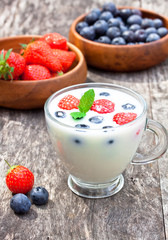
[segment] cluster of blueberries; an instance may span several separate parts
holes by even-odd
[[[76,31],[83,37],[90,40],[101,43],[117,45],[128,45],[141,44],[150,42],[158,40],[168,34],[168,29],[164,25],[163,21],[157,17],[156,19],[144,18],[142,16],[142,12],[138,9],[117,9],[114,3],[110,2],[104,4],[101,10],[97,8],[93,9],[89,14],[87,14],[83,21],[79,22],[76,26]]]
[[[19,193],[14,195],[11,200],[10,202],[10,206],[15,213],[18,214],[24,214],[28,212],[31,206],[31,201],[36,205],[43,205],[47,203],[48,201],[49,194],[47,190],[45,188],[41,187],[35,187],[37,188],[33,188],[30,193],[30,200],[25,194]]]

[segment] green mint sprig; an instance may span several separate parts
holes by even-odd
[[[81,98],[79,103],[78,110],[79,108],[79,112],[73,112],[70,114],[73,118],[74,120],[78,120],[84,117],[85,115],[86,117],[86,114],[90,109],[94,101],[95,95],[95,93],[93,89],[89,89],[91,90],[86,91]]]

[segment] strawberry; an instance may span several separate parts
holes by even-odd
[[[10,167],[10,168],[7,173],[6,180],[6,182],[7,186],[12,193],[21,193],[25,194],[30,191],[33,187],[34,181],[34,176],[32,172],[27,168],[23,166],[19,165],[17,165],[11,166],[7,163]]]
[[[26,62],[26,64],[37,64],[42,65],[46,67],[51,71],[55,72],[60,71],[62,70],[62,66],[60,62],[53,54],[52,50],[48,44],[46,42],[42,41],[35,41],[28,44],[27,47],[24,51],[23,57],[25,58]]]
[[[8,50],[9,51],[2,50],[0,56],[0,78],[2,78],[6,80],[14,79],[18,79],[18,78],[23,72],[25,68],[25,60],[20,54],[13,52],[12,53],[12,49]]]
[[[56,49],[68,50],[68,47],[66,38],[61,35],[58,33],[50,33],[43,35],[40,39],[41,41],[45,41],[51,48]]]
[[[75,53],[71,51],[67,51],[58,49],[53,49],[53,53],[55,57],[56,56],[58,60],[59,60],[62,65],[63,69],[62,70],[64,73],[68,71],[74,61],[76,57],[76,54]]]
[[[78,109],[79,101],[79,99],[71,95],[68,95],[64,97],[59,101],[58,106],[59,107],[62,109],[70,110],[73,109]]]
[[[115,104],[109,100],[105,99],[101,99],[94,101],[92,106],[91,109],[92,110],[102,114],[109,113],[113,112],[114,110]]]
[[[137,114],[135,113],[130,112],[124,113],[125,112],[122,112],[115,114],[113,118],[113,122],[114,120],[117,124],[122,125],[132,121],[137,117]]]
[[[22,80],[40,80],[47,79],[51,78],[51,75],[49,70],[45,67],[41,65],[37,65],[33,64],[35,65],[26,65],[25,70],[22,76]]]

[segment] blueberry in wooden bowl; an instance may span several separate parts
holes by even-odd
[[[75,19],[71,26],[69,33],[69,41],[78,47],[84,55],[88,65],[101,69],[118,72],[127,72],[144,70],[161,63],[163,61],[168,57],[168,18],[151,11],[140,8],[139,9],[131,7],[120,7],[110,10],[109,8],[101,9],[93,9],[90,13],[88,21],[88,14],[84,14]],[[98,17],[94,23],[91,17],[91,12],[97,13]],[[111,11],[112,16],[110,19],[110,12]]]
[[[15,109],[26,109],[43,108],[45,102],[48,97],[55,92],[65,87],[76,84],[85,82],[87,74],[87,68],[85,60],[83,55],[81,51],[75,46],[71,43],[67,42],[68,50],[73,52],[77,55],[70,69],[65,73],[61,75],[54,76],[54,73],[49,79],[41,80],[12,80],[14,81],[0,79],[0,107],[5,107]],[[38,40],[42,37],[39,35],[22,35],[20,36],[16,36],[10,37],[0,38],[0,50],[4,49],[5,50],[12,49],[13,52],[20,53],[21,48],[20,44],[27,44],[34,40]]]

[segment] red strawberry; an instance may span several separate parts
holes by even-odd
[[[2,50],[0,56],[0,78],[2,78],[6,80],[11,79],[18,79],[18,78],[23,72],[25,68],[25,60],[20,54],[13,52],[12,53],[12,49],[8,50],[9,51]]]
[[[122,125],[132,121],[135,119],[136,119],[137,115],[138,114],[130,112],[124,113],[125,112],[121,112],[116,114],[115,114],[113,118],[113,122],[114,120],[117,124]]]
[[[22,80],[40,80],[47,79],[51,78],[51,75],[49,70],[45,67],[40,65],[35,65],[36,64],[32,65],[27,65],[25,68],[25,70],[22,76]]]
[[[76,54],[75,53],[71,51],[67,51],[58,49],[53,49],[53,53],[57,58],[59,60],[63,67],[62,71],[65,72],[67,72],[73,63],[76,57]]]
[[[48,44],[46,42],[42,41],[36,41],[29,43],[24,51],[24,53],[23,57],[25,58],[26,62],[26,64],[37,64],[42,65],[46,67],[51,71],[55,72],[60,71],[62,70],[62,66],[60,62],[53,54],[52,50]]]
[[[94,101],[92,106],[91,109],[92,110],[102,114],[109,113],[113,112],[114,110],[115,104],[109,100],[105,99],[101,99]]]
[[[9,189],[12,193],[21,193],[25,194],[30,191],[33,187],[34,181],[34,176],[32,172],[27,168],[23,166],[17,165],[15,165],[9,168],[6,178],[6,183]]]
[[[70,110],[73,109],[78,109],[79,101],[81,101],[77,98],[71,95],[68,95],[66,96],[59,101],[58,106],[59,107],[62,109]]]
[[[68,50],[68,47],[66,38],[64,37],[58,33],[49,33],[44,35],[39,39],[46,42],[51,48],[56,49]]]

